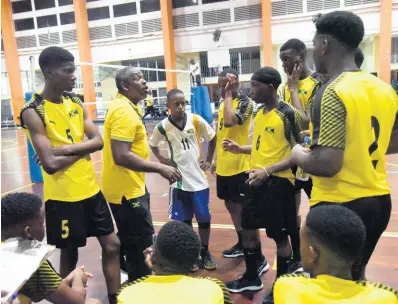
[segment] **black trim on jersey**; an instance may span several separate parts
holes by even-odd
[[[298,144],[300,141],[300,134],[299,136],[300,131],[297,130],[296,125],[296,120],[294,111],[292,106],[282,101],[280,101],[277,107],[277,110],[284,114],[286,116],[290,123],[292,128],[292,133],[295,138],[295,140]],[[288,138],[285,136],[288,142],[290,143],[290,138]],[[285,125],[285,129],[286,131],[286,127]]]
[[[168,116],[168,119],[171,124],[181,131],[183,131],[185,129],[187,122],[187,115],[188,114],[184,113],[183,121],[183,125],[182,127],[178,126],[176,122],[171,118],[171,115]]]
[[[313,136],[311,145],[312,147],[317,146],[320,133],[321,113],[321,104],[323,95],[326,89],[330,83],[320,87],[315,96],[311,111],[311,121],[313,125]]]

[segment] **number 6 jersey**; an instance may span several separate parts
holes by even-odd
[[[320,89],[317,93],[311,107],[312,137],[312,150],[318,146],[336,148],[344,150],[344,158],[341,170],[334,176],[329,178],[313,176],[313,190],[310,204],[313,205],[323,201],[330,202],[342,203],[365,197],[385,195],[390,193],[390,188],[386,179],[385,156],[390,140],[391,133],[397,118],[398,104],[398,98],[392,87],[378,78],[364,71],[352,71],[343,73],[334,80]]]
[[[46,135],[53,147],[78,143],[82,143],[85,135],[84,130],[84,119],[83,106],[80,99],[70,94],[65,94],[62,99],[62,103],[58,104],[45,100],[39,94],[34,94],[30,102],[24,105],[21,110],[21,125],[30,141],[30,135],[22,119],[22,112],[30,108],[34,109],[41,119],[45,127]],[[52,175],[48,174],[42,170],[44,183],[43,189],[44,201],[51,200],[70,202],[77,202],[92,197],[100,191],[91,159],[89,155],[81,158],[72,165],[61,170]]]
[[[182,181],[174,184],[171,186],[179,189],[192,192],[204,190],[209,187],[207,179],[204,172],[200,168],[201,153],[200,136],[202,136],[208,141],[212,140],[215,136],[215,132],[207,122],[203,118],[198,115],[185,113],[184,118],[184,125],[182,129],[172,120],[170,116],[158,123],[154,130],[149,143],[153,147],[159,147],[162,141],[167,142],[169,157],[171,161],[178,169],[182,175]]]

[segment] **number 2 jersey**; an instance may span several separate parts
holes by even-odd
[[[312,150],[318,146],[336,148],[344,150],[344,158],[341,170],[334,177],[313,177],[313,188],[310,204],[313,205],[323,201],[330,202],[342,203],[365,197],[385,195],[390,193],[385,166],[386,159],[385,155],[388,147],[393,126],[397,127],[398,98],[392,87],[378,78],[365,71],[354,71],[350,72],[344,72],[328,84],[321,87],[317,93],[311,106],[312,138]]]
[[[153,147],[159,147],[162,141],[166,142],[168,146],[168,153],[172,164],[176,166],[182,175],[182,181],[172,185],[172,187],[187,191],[194,192],[203,190],[209,187],[207,179],[204,172],[200,168],[201,153],[200,136],[202,136],[208,141],[212,140],[215,136],[215,132],[207,122],[199,115],[186,113],[184,116],[184,126],[181,128],[174,122],[170,116],[158,123],[154,130],[149,143]]]
[[[21,110],[21,124],[26,134],[31,141],[29,130],[27,130],[22,118],[22,113],[26,110],[30,108],[34,109],[41,119],[45,127],[46,135],[53,147],[82,143],[85,135],[84,130],[84,119],[83,106],[80,99],[70,94],[65,94],[62,99],[62,103],[58,104],[50,102],[44,99],[38,94],[34,94],[30,102],[24,105]],[[44,201],[51,200],[70,202],[77,202],[92,197],[100,191],[93,165],[90,156],[86,155],[71,165],[51,175],[48,174],[42,170],[44,183],[43,188]]]

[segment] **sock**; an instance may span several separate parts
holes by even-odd
[[[108,294],[109,304],[117,304],[117,295],[116,293],[114,294]]]
[[[282,257],[278,255],[277,256],[277,271],[276,278],[277,278],[285,274],[287,274],[288,266],[289,266],[289,262],[291,258],[289,257]]]
[[[202,243],[201,248],[202,250],[207,251],[208,251],[208,245],[203,245]]]
[[[249,249],[245,248],[243,249],[246,266],[245,278],[249,280],[254,280],[258,277],[257,272],[256,253],[256,249]]]
[[[261,242],[258,242],[258,243],[255,250],[256,250],[256,258],[257,262],[262,262],[263,260],[263,256],[261,248]]]
[[[297,228],[295,232],[291,235],[290,236],[291,243],[292,247],[293,255],[293,259],[297,261],[301,261],[300,246],[300,228]]]
[[[238,239],[238,245],[241,247],[243,247],[242,238],[242,233],[239,231],[237,231]]]

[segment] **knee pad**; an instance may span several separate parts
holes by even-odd
[[[192,220],[184,220],[183,222],[191,227],[192,227]]]
[[[202,223],[198,223],[198,227],[202,229],[209,229],[211,225],[211,223],[209,222],[200,222]]]

